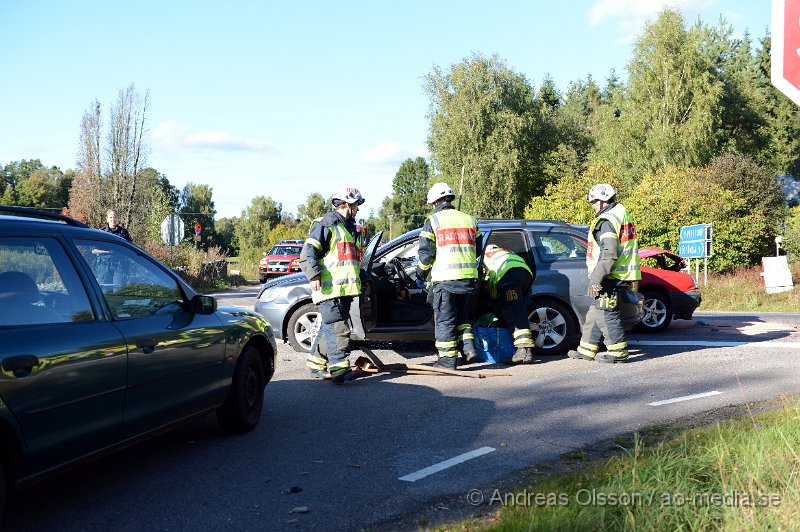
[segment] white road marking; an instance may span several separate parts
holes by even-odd
[[[478,449],[465,453],[412,473],[399,478],[399,480],[413,482],[448,468],[459,464],[469,460],[487,454],[497,449],[490,447],[483,447]]]
[[[628,345],[657,346],[679,346],[686,347],[690,346],[711,347],[757,347],[780,348],[800,348],[800,342],[780,342],[774,341],[752,342],[716,341],[684,340],[669,340],[665,341],[659,340],[629,340]]]
[[[721,394],[724,392],[716,391],[711,391],[709,392],[701,393],[669,399],[665,400],[648,403],[648,406],[659,406],[672,403],[702,398]]]

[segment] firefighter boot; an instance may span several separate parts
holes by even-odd
[[[464,365],[472,364],[478,360],[478,354],[473,341],[469,341],[464,343],[463,352]]]
[[[457,357],[440,356],[437,361],[432,364],[433,367],[438,368],[453,370],[455,370],[457,366]]]
[[[529,347],[517,347],[511,361],[514,364],[525,364],[532,363],[533,361],[531,350]]]

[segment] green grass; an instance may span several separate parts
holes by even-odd
[[[718,422],[708,427],[680,430],[667,426],[656,427],[642,434],[636,434],[627,441],[616,440],[621,454],[601,464],[585,466],[575,471],[556,474],[548,473],[529,486],[507,493],[487,494],[484,505],[474,514],[484,516],[445,526],[445,530],[487,530],[508,531],[531,530],[624,530],[659,531],[688,530],[798,530],[800,518],[800,402],[785,400],[783,407],[769,413]],[[571,452],[567,458],[566,465],[574,461],[577,453]]]
[[[761,281],[759,268],[741,269],[729,274],[709,274],[707,285],[703,286],[702,274],[697,280],[702,296],[702,303],[698,310],[707,311],[715,310],[724,311],[769,312],[790,312],[795,313],[800,311],[800,287],[791,291],[773,294],[768,294]],[[800,280],[800,270],[797,265],[791,264],[795,286]]]

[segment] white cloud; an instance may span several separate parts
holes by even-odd
[[[261,151],[271,153],[278,153],[272,144],[265,140],[236,137],[224,131],[209,131],[191,132],[186,128],[179,125],[174,121],[170,120],[157,125],[152,132],[152,137],[155,142],[167,149],[173,151],[201,150],[206,151]]]
[[[410,152],[403,148],[401,144],[394,142],[383,142],[369,149],[362,155],[362,162],[365,164],[377,165],[390,164],[395,164],[399,165],[402,161],[411,156]]]
[[[613,20],[620,35],[618,42],[628,43],[634,40],[646,22],[654,20],[663,9],[668,8],[681,12],[688,23],[692,23],[697,15],[711,7],[713,0],[597,0],[589,9],[587,15],[591,26],[597,26]]]

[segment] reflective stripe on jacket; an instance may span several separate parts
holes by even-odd
[[[610,277],[622,281],[637,281],[641,279],[640,262],[638,251],[638,239],[635,226],[635,222],[630,212],[621,204],[617,204],[606,212],[601,212],[592,222],[589,228],[589,245],[586,258],[588,271],[590,277],[599,260],[600,246],[594,235],[594,229],[601,220],[607,220],[613,225],[618,248],[618,256],[611,268]]]
[[[326,300],[346,296],[358,296],[361,292],[360,271],[361,249],[357,238],[352,235],[340,221],[330,225],[331,235],[328,253],[318,262],[323,267],[320,277],[321,287],[319,291],[312,291],[312,302],[317,303]]]
[[[431,281],[435,283],[441,281],[465,279],[477,279],[476,242],[477,225],[473,217],[455,209],[444,209],[429,216],[431,226],[436,244],[436,257],[431,269]]]
[[[513,268],[523,268],[532,275],[533,274],[523,258],[509,250],[495,246],[489,246],[484,254],[484,264],[487,274],[487,279],[490,289],[490,295],[492,299],[497,299],[497,284],[508,271]]]

